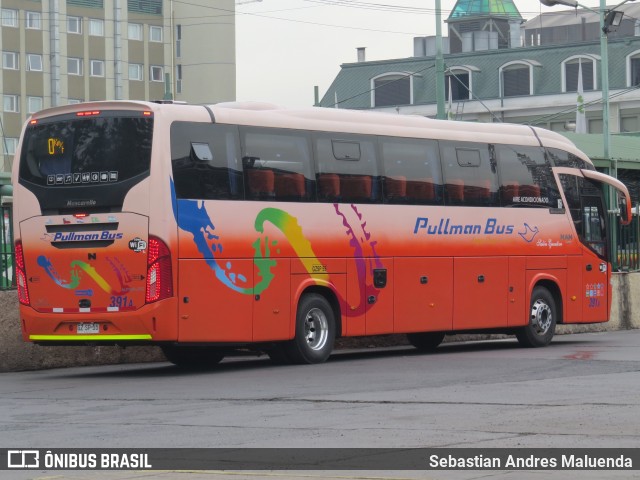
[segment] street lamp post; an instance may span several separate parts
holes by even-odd
[[[436,57],[435,61],[436,71],[436,81],[437,119],[445,119],[445,97],[444,74],[443,41],[442,43],[441,11],[441,0],[436,0],[435,4],[436,12]]]

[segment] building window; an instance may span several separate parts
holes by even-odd
[[[128,23],[128,39],[131,40],[135,40],[142,41],[143,39],[143,28],[141,24],[132,23]]]
[[[40,12],[32,12],[28,11],[24,13],[26,22],[25,25],[27,29],[35,29],[40,30],[42,27],[42,20]]]
[[[3,95],[3,108],[4,112],[8,112],[19,113],[19,95]]]
[[[74,75],[83,76],[83,60],[80,58],[75,58],[71,57],[67,59],[67,71],[69,75]]]
[[[149,27],[149,41],[154,42],[162,42],[163,40],[163,31],[161,26],[157,26],[151,25]]]
[[[15,52],[3,52],[3,69],[15,70],[19,69],[19,54]]]
[[[621,126],[620,131],[625,133],[630,132],[636,132],[640,131],[640,126],[638,120],[638,116],[630,116],[628,117],[621,117]]]
[[[89,35],[94,36],[104,36],[104,20],[100,19],[89,19]]]
[[[83,100],[79,99],[68,98],[68,105],[73,105],[82,103]]]
[[[141,64],[129,64],[129,80],[142,81],[143,79],[143,65]]]
[[[27,103],[28,113],[31,114],[43,109],[43,97],[34,96],[31,96],[27,97]]]
[[[16,138],[4,137],[3,142],[3,154],[6,155],[15,155],[17,148],[18,142],[18,138]]]
[[[176,67],[176,93],[182,93],[182,66],[183,65],[179,64]]]
[[[164,76],[163,67],[161,66],[151,66],[150,69],[150,80],[154,82],[163,82],[164,80]]]
[[[380,107],[402,105],[408,105],[413,103],[413,75],[408,72],[394,72],[387,73],[371,79],[371,101],[373,107]]]
[[[640,85],[640,50],[638,50],[633,52],[626,57],[627,69],[627,85],[628,87]]]
[[[179,23],[176,27],[176,57],[181,57],[181,43],[182,37],[181,32],[182,34],[182,29],[180,24]]]
[[[82,32],[82,19],[81,17],[73,16],[68,16],[67,19],[67,31],[68,33],[77,34],[81,34]]]
[[[500,71],[501,73],[500,77],[502,86],[502,93],[503,97],[532,95],[532,70],[531,65],[520,63],[511,63],[501,67]]]
[[[596,89],[595,80],[595,72],[596,64],[593,58],[589,57],[573,57],[564,61],[562,72],[564,78],[563,89],[564,92],[577,92],[579,69],[582,73],[582,79],[583,91],[594,90]]]
[[[18,27],[18,11],[11,9],[4,9],[4,7],[1,11],[1,25],[4,27]]]
[[[38,54],[27,54],[27,70],[30,71],[39,71],[39,72],[43,71],[42,55]]]
[[[471,93],[472,89],[471,82],[471,71],[459,69],[454,70],[452,69],[445,77],[445,99],[449,99],[449,90],[451,87],[451,97],[452,101],[460,101],[472,99]]]
[[[104,77],[105,73],[104,72],[104,61],[100,60],[91,60],[90,63],[90,75],[94,77]]]

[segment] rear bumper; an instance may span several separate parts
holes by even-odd
[[[28,342],[77,344],[100,343],[152,344],[158,342],[176,341],[178,337],[177,312],[177,298],[171,298],[147,305],[135,311],[119,312],[87,313],[42,313],[24,305],[20,305],[20,316],[23,340]],[[98,328],[96,333],[78,333],[78,327],[80,323],[89,324],[97,324]]]

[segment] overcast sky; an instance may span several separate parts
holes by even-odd
[[[356,47],[366,47],[366,60],[380,60],[413,56],[413,36],[435,35],[435,0],[264,0],[260,1],[236,0],[237,84],[237,99],[263,101],[290,107],[311,106],[314,101],[314,85],[318,86],[322,97],[339,71],[341,64],[356,61]],[[543,8],[537,0],[514,0],[522,16],[527,20],[542,12],[563,9],[567,7]],[[447,18],[457,0],[441,0],[443,20]],[[596,8],[600,5],[598,0],[583,0],[583,4]],[[446,24],[443,24],[443,35],[447,34]]]

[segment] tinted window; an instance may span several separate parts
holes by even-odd
[[[503,95],[506,97],[528,95],[530,94],[530,68],[527,66],[523,66],[512,66],[504,68],[502,72],[503,88]]]
[[[521,206],[558,207],[558,189],[551,169],[551,165],[541,148],[504,145],[496,145],[495,150],[497,157],[501,184],[500,189],[500,195],[502,206]]]
[[[554,165],[558,167],[566,167],[593,170],[596,168],[593,165],[588,163],[571,153],[562,150],[550,148],[547,151]]]
[[[313,183],[311,179],[311,158],[308,133],[273,129],[248,129],[241,129],[244,174],[247,199],[258,200],[269,199],[287,201],[306,201],[313,200]]]
[[[410,104],[411,94],[410,90],[411,86],[410,75],[404,76],[388,76],[374,80],[374,84],[375,106],[379,107],[384,106],[405,105]]]
[[[565,64],[565,70],[566,92],[576,92],[578,83],[579,73],[579,69],[581,70],[582,74],[583,90],[585,91],[594,89],[593,74],[593,63],[591,60],[581,59],[575,59]],[[580,68],[579,63],[581,63],[581,68]]]
[[[21,180],[40,186],[55,188],[72,187],[90,187],[103,186],[129,180],[140,175],[147,175],[150,167],[153,120],[142,116],[141,112],[106,112],[99,115],[84,117],[67,115],[50,119],[45,119],[27,127],[24,138],[20,162],[20,176]]]
[[[559,175],[567,203],[577,232],[582,242],[603,258],[607,257],[606,219],[601,184],[571,175]]]
[[[379,201],[380,197],[379,178],[376,161],[375,137],[348,135],[341,135],[337,137],[322,134],[318,134],[314,139],[314,147],[317,164],[316,180],[318,201],[370,203]],[[354,153],[359,151],[359,159],[347,158],[344,154],[347,150]]]
[[[451,96],[452,100],[468,100],[470,97],[470,83],[469,74],[459,71],[455,71],[453,75],[447,75],[445,81],[445,98],[449,98],[449,88],[451,88]]]
[[[389,203],[430,204],[442,204],[442,184],[441,169],[437,141],[383,138],[381,142],[381,148],[384,165],[385,175],[383,181],[384,202]]]
[[[173,175],[177,198],[218,199],[243,199],[243,188],[238,141],[237,129],[233,127],[191,122],[174,122],[171,127],[171,143]]]
[[[445,188],[445,203],[449,205],[484,206],[491,206],[498,205],[498,183],[496,161],[493,146],[482,144],[455,142],[440,142],[440,147]]]

